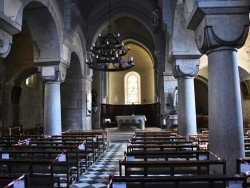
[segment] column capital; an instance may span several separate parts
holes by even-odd
[[[9,53],[11,48],[12,42],[12,35],[8,33],[1,29],[0,30],[0,57],[4,57],[3,58],[7,57],[7,56]]]
[[[184,78],[191,77],[189,78],[196,77],[199,71],[199,59],[201,55],[171,55],[169,61],[172,67],[173,74],[176,79],[180,78]]]
[[[201,1],[197,2],[187,22],[187,28],[191,30],[195,31],[195,38],[198,49],[203,54],[209,50],[217,48],[223,46],[228,46],[236,48],[239,48],[243,46],[248,35],[249,25],[249,19],[250,1]]]
[[[48,62],[42,63],[40,62],[38,66],[38,71],[40,72],[42,80],[46,82],[64,82],[66,77],[66,69],[69,67],[64,65],[67,65],[59,61],[54,61],[56,62]]]

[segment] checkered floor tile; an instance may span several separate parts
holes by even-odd
[[[119,162],[123,157],[126,150],[127,143],[125,142],[123,143],[110,143],[110,149],[103,154],[98,161],[95,162],[87,172],[83,175],[81,179],[72,185],[71,188],[106,188],[108,183],[109,175],[113,174],[115,175],[119,175]]]

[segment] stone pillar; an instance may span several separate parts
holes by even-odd
[[[39,72],[41,72],[41,74],[42,78],[45,83],[44,100],[44,135],[52,135],[61,134],[62,130],[61,115],[61,103],[60,84],[65,80],[66,74],[66,65],[60,62],[46,62],[44,63],[39,63]]]
[[[195,102],[194,81],[194,77],[198,75],[197,74],[199,69],[199,60],[197,59],[188,59],[191,57],[186,56],[186,58],[184,57],[180,57],[176,56],[173,61],[172,64],[172,68],[174,75],[174,76],[178,81],[178,106],[177,110],[178,114],[178,134],[188,137],[189,134],[197,134],[196,113]]]
[[[178,112],[178,134],[183,135],[188,137],[189,134],[194,135],[192,134],[197,134],[196,114],[195,102],[194,85],[194,78],[192,77],[188,77],[184,78],[179,78],[178,81],[178,107],[179,105]]]
[[[196,46],[194,39],[194,33],[186,28],[186,19],[184,13],[185,11],[183,3],[179,2],[176,6],[173,30],[173,35],[171,40],[172,44],[169,45],[173,47],[172,48],[169,54],[171,54],[169,61],[172,67],[172,71],[174,76],[177,80],[178,84],[178,105],[177,109],[178,115],[178,132],[180,135],[187,136],[187,138],[189,134],[197,134],[196,113],[195,105],[194,84],[194,78],[197,74],[199,70],[199,59],[201,55]]]
[[[212,153],[227,160],[226,164],[227,174],[231,175],[235,174],[236,164],[236,158],[245,156],[244,151],[243,125],[241,99],[237,57],[237,48],[243,46],[248,34],[249,20],[250,1],[201,1],[196,4],[192,12],[188,21],[188,28],[195,31],[195,36],[197,45],[201,53],[206,53],[208,56],[208,73],[209,83],[208,87],[209,101],[209,150],[212,152],[210,158],[212,159],[216,157]],[[216,173],[217,169],[212,168]]]
[[[54,135],[59,134],[62,132],[61,123],[61,101],[60,86],[61,82],[51,81],[52,82],[49,81],[45,83],[44,98],[44,135]]]
[[[100,120],[101,106],[101,99],[102,95],[101,90],[102,89],[101,86],[103,84],[104,80],[102,80],[102,76],[103,72],[99,71],[94,71],[93,74],[92,90],[93,92],[93,89],[96,90],[97,94],[96,99],[96,107],[98,107],[96,112],[95,113],[92,109],[92,128],[94,129],[98,129],[103,128],[101,124],[103,122]],[[93,96],[92,99],[93,101]]]

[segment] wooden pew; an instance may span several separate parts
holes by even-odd
[[[54,135],[50,138],[45,138],[46,140],[51,139],[54,141],[58,141],[59,142],[67,140],[67,142],[71,139],[73,141],[80,140],[84,140],[86,143],[86,148],[87,156],[89,163],[93,164],[97,159],[100,155],[99,146],[99,137],[95,135]]]
[[[138,141],[130,140],[129,143],[131,144],[142,145],[146,145],[159,144],[157,145],[168,144],[177,145],[179,144],[192,145],[192,142],[190,141],[185,141],[181,140],[179,141],[175,141],[169,140],[171,141],[164,141],[166,140],[162,141],[157,140],[155,141],[147,141],[149,140],[144,141],[136,140]]]
[[[26,188],[30,188],[29,177],[29,175],[27,174],[7,174],[1,175],[0,173],[0,187],[6,188],[10,187],[14,187],[14,184],[18,184],[19,187]]]
[[[81,174],[86,171],[89,167],[94,162],[91,158],[90,154],[92,154],[92,149],[88,151],[88,148],[93,148],[93,144],[92,144],[81,138],[82,139],[77,139],[71,138],[61,139],[60,137],[52,138],[43,138],[36,141],[30,141],[28,145],[40,147],[39,146],[45,147],[43,146],[49,146],[48,150],[49,149],[56,149],[52,146],[56,146],[60,148],[62,145],[65,149],[69,150],[69,159],[70,165],[74,168],[77,175],[77,179],[79,179],[79,173]],[[88,145],[92,146],[88,147]],[[66,147],[69,146],[70,148]]]
[[[196,188],[201,188],[199,187],[206,188],[223,188],[227,187],[231,184],[237,183],[237,188],[241,187],[243,188],[247,188],[246,181],[247,176],[241,175],[205,175],[183,176],[164,176],[164,178],[158,176],[144,177],[121,177],[112,175],[109,179],[109,184],[108,182],[107,188],[113,188],[117,186],[131,188],[149,188],[153,187],[162,188],[191,188],[189,187]]]
[[[86,150],[84,149],[79,148],[79,146],[64,145],[58,146],[54,146],[42,145],[38,146],[24,145],[15,145],[14,148],[16,151],[20,150],[18,151],[29,152],[27,151],[33,152],[31,151],[38,152],[44,152],[63,151],[67,151],[67,158],[69,166],[69,175],[70,173],[73,177],[73,174],[76,174],[76,179],[78,179],[80,178],[80,174],[88,169],[89,165],[88,163]]]
[[[208,149],[208,147],[209,139],[208,134],[198,134],[196,135],[189,135],[189,141],[191,141],[198,144],[200,147],[200,149]]]
[[[250,187],[250,181],[249,177],[250,173],[250,157],[246,157],[242,158],[237,158],[236,161],[236,173],[243,174],[247,176],[248,177],[247,180],[247,187]]]
[[[109,140],[108,131],[106,130],[86,130],[84,131],[78,131],[80,132],[74,131],[69,131],[62,134],[63,135],[73,135],[71,136],[78,135],[83,135],[87,136],[90,135],[94,136],[98,136],[99,139],[98,140],[100,141],[99,145],[99,149],[103,151],[103,152],[107,149],[109,148]]]
[[[40,159],[33,158],[28,158],[27,154],[25,158],[17,158],[19,159],[12,158],[6,159],[8,158],[0,159],[0,164],[2,168],[0,172],[4,172],[6,174],[11,174],[16,173],[18,174],[23,173],[27,173],[29,174],[29,178],[30,186],[33,187],[42,187],[40,186],[54,188],[55,183],[56,185],[57,183],[59,188],[60,186],[60,182],[61,174],[63,174],[63,177],[66,176],[66,180],[67,188],[71,187],[70,186],[69,168],[67,152],[65,152],[65,160],[60,160],[59,158],[55,158],[54,160],[44,158]]]
[[[209,160],[209,151],[205,150],[200,150],[194,151],[190,150],[176,151],[151,151],[142,151],[132,150],[134,151],[124,153],[126,162],[127,161],[130,160],[141,160],[145,161],[152,160],[164,160],[166,161],[175,159],[192,160],[190,159],[203,160]]]
[[[18,143],[20,141],[18,140],[11,140],[1,139],[0,137],[0,148],[3,149],[11,149],[13,145]]]
[[[245,155],[246,157],[250,157],[250,138],[248,137],[244,137],[244,143],[245,151]]]
[[[174,136],[178,136],[178,134],[174,132],[163,131],[161,132],[154,132],[140,131],[136,131],[135,134],[136,137],[164,137],[162,136],[167,137]]]
[[[249,166],[250,161],[250,157],[246,157],[242,158],[237,158],[236,161],[236,173],[249,175],[250,173],[250,164]]]
[[[168,136],[154,137],[137,137],[135,136],[133,137],[129,140],[134,141],[187,141],[186,137],[173,136],[167,137]]]
[[[184,144],[152,144],[148,145],[132,144],[128,144],[127,147],[127,152],[130,152],[134,150],[146,151],[151,150],[157,151],[170,150],[188,150],[199,150],[199,145],[189,144],[188,145]]]
[[[186,160],[164,161],[130,161],[120,160],[119,163],[119,175],[123,177],[123,168],[124,170],[125,176],[129,176],[136,175],[145,176],[158,175],[162,176],[187,175],[199,175],[203,174],[210,175],[210,166],[215,165],[221,167],[221,171],[220,174],[226,174],[226,160],[224,159],[220,159],[216,160]]]
[[[12,149],[12,147],[14,144],[23,143],[27,141],[36,140],[39,138],[37,135],[28,136],[20,135],[6,135],[8,136],[4,136],[0,137],[0,145],[2,149]]]
[[[30,139],[36,140],[37,139],[42,137],[44,136],[38,135],[3,135],[5,136],[1,136],[1,139],[16,140],[24,140],[29,138]]]

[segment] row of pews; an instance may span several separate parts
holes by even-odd
[[[189,135],[188,137],[189,141],[191,141],[198,144],[201,149],[209,149],[209,140],[208,129],[207,131],[203,131],[199,134],[195,135]],[[250,157],[250,130],[247,128],[245,128],[244,131],[244,143],[245,155],[246,157]]]
[[[211,188],[240,187],[247,187],[247,175],[243,174],[242,171],[246,166],[244,159],[236,159],[237,167],[235,175],[226,175],[226,159],[220,158],[212,153],[206,148],[197,140],[180,136],[173,131],[148,132],[146,131],[136,131],[134,136],[130,139],[130,143],[127,145],[127,149],[124,153],[124,158],[119,161],[119,176],[110,175],[108,188],[113,188],[117,187],[122,188],[147,188],[154,187],[161,188],[165,187],[174,188],[185,188],[190,187],[194,188],[207,187]]]
[[[31,128],[23,128],[23,126],[21,125],[17,125],[6,128],[0,128],[0,136],[3,135],[7,135],[5,134],[10,135],[42,135],[43,133],[43,127],[41,123],[37,124],[35,124],[35,126]]]
[[[108,148],[108,131],[85,131],[77,132],[69,131],[58,135],[45,136],[31,135],[5,135],[1,136],[0,141],[1,150],[0,151],[0,187],[11,187],[11,183],[10,179],[23,179],[19,181],[13,181],[12,184],[23,182],[21,187],[26,188],[44,188],[65,187],[69,188],[71,184],[80,179],[82,174],[89,169],[89,168]]]

